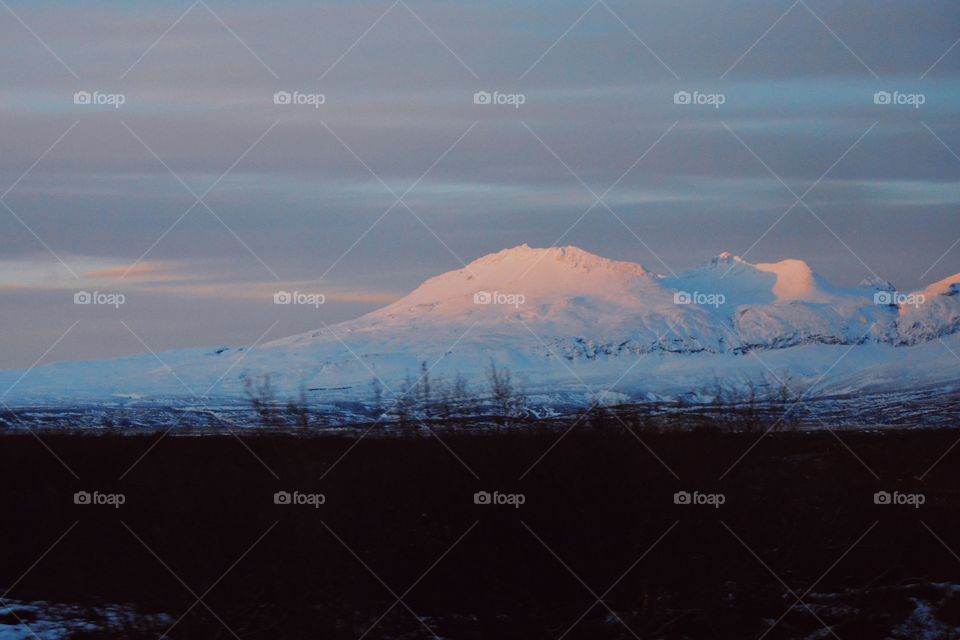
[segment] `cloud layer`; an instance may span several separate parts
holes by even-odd
[[[410,1],[313,5],[305,3],[92,3],[11,3],[0,15],[0,121],[4,123],[0,174],[0,314],[11,331],[0,339],[0,366],[30,366],[78,316],[70,294],[81,287],[125,291],[129,300],[120,313],[84,308],[81,325],[46,358],[101,357],[144,350],[118,319],[122,318],[154,349],[252,341],[276,321],[275,336],[362,314],[411,289],[425,278],[506,246],[574,244],[604,256],[633,260],[666,274],[724,249],[758,262],[798,256],[841,285],[876,274],[908,290],[960,271],[957,214],[960,197],[960,45],[960,8],[950,2],[876,4],[865,2],[642,2],[454,4]],[[320,309],[277,308],[270,293],[281,288],[323,292],[329,301]],[[477,92],[523,95],[523,104],[475,104]],[[323,96],[322,104],[275,104],[276,92]],[[123,104],[74,104],[74,93],[123,96]],[[696,104],[697,96],[723,95],[720,103]],[[677,104],[677,92],[690,93],[694,104]]]

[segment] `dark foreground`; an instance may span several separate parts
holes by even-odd
[[[393,438],[301,438],[284,435],[173,437],[42,434],[43,441],[78,477],[30,434],[0,437],[3,530],[0,548],[0,638],[31,637],[24,624],[43,638],[360,638],[645,638],[958,638],[960,629],[960,446],[945,455],[960,434],[955,431],[774,433],[758,441],[758,434],[581,432],[579,426],[555,444],[563,431]],[[523,505],[474,503],[478,491],[498,492]],[[96,500],[124,500],[121,506],[74,503],[74,493],[84,491]],[[897,499],[924,504],[875,505],[874,494],[884,489]],[[678,490],[722,506],[674,503]],[[274,504],[278,490],[300,499],[324,504]]]

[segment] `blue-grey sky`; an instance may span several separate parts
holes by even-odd
[[[55,2],[9,0],[0,11],[0,291],[0,367],[26,367],[38,360],[103,357],[179,347],[253,343],[357,316],[405,293],[426,278],[507,246],[573,244],[607,257],[632,260],[661,273],[684,270],[726,250],[757,262],[799,257],[839,286],[877,275],[908,291],[960,271],[960,7],[955,2],[708,0],[453,3],[416,0],[373,2]],[[273,305],[276,290],[324,293],[324,306]],[[124,293],[121,308],[72,303],[76,290]],[[277,91],[324,95],[324,104],[274,104]],[[121,94],[123,105],[74,104],[74,93]],[[474,93],[522,94],[523,104],[474,104]],[[705,100],[719,93],[723,104],[675,104],[675,93],[684,91]],[[898,104],[875,104],[876,92],[888,92]]]

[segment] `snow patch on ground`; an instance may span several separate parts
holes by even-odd
[[[158,635],[173,623],[174,619],[166,614],[140,614],[132,606],[116,604],[89,606],[42,601],[26,602],[4,599],[0,607],[0,640],[23,640],[39,638],[46,640],[65,640],[80,634],[90,634],[83,637],[125,637],[133,628],[143,633],[152,630]]]

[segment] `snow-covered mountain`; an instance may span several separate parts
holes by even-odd
[[[38,367],[19,380],[3,401],[12,405],[204,398],[205,403],[242,399],[245,381],[268,374],[280,397],[306,391],[328,399],[362,399],[370,394],[374,378],[383,381],[386,393],[399,388],[406,376],[418,377],[422,361],[431,367],[431,376],[451,378],[459,372],[478,385],[491,362],[511,370],[528,392],[547,397],[588,401],[601,389],[622,400],[708,392],[718,381],[779,383],[779,379],[811,397],[858,392],[952,387],[960,381],[960,273],[912,294],[897,293],[888,283],[870,282],[845,290],[828,284],[800,260],[753,264],[725,253],[681,275],[659,276],[634,263],[608,260],[573,247],[538,249],[524,245],[478,258],[464,268],[438,275],[387,307],[353,320],[263,344],[251,350],[240,348],[192,349],[93,362],[70,362]],[[13,385],[23,372],[0,372],[0,389]]]

